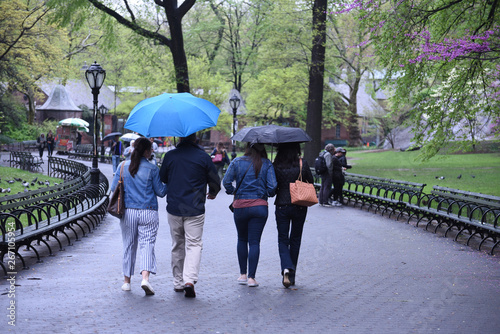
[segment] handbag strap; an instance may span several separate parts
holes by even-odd
[[[302,158],[299,158],[299,174],[298,181],[299,179],[302,183]]]
[[[234,194],[235,195],[237,191],[237,190],[240,186],[242,182],[249,170],[252,165],[252,163],[250,163],[250,164],[242,178],[235,189]]]
[[[126,162],[122,163],[122,165],[120,169],[120,177],[119,182],[122,182],[123,184],[123,170],[125,163]]]

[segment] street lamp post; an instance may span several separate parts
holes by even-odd
[[[233,111],[233,137],[236,133],[237,111],[241,101],[235,93],[229,100],[230,105]],[[233,139],[232,144],[232,154],[231,154],[233,161],[236,157],[236,149],[235,142]]]
[[[99,108],[99,112],[101,116],[101,124],[102,128],[101,137],[101,163],[103,163],[105,162],[104,158],[105,152],[104,144],[103,140],[105,136],[105,130],[104,117],[107,113],[109,109],[102,104],[101,105]]]
[[[99,92],[103,84],[104,80],[106,76],[106,72],[96,61],[85,71],[85,76],[90,87],[92,91],[93,99],[93,120],[94,124],[93,135],[93,156],[91,174],[91,184],[99,184],[99,176],[100,172],[98,168],[97,143],[97,133],[98,131],[97,126],[98,98]]]

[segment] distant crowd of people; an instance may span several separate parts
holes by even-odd
[[[319,193],[319,204],[324,207],[343,206],[343,201],[342,189],[345,182],[345,178],[344,176],[345,170],[351,168],[351,166],[347,164],[346,155],[346,150],[341,147],[335,148],[334,144],[327,144],[319,156],[320,159],[324,159],[326,168],[323,169],[316,167],[316,171],[320,175],[321,181],[321,185]]]

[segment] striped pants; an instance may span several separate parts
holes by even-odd
[[[134,209],[126,209],[123,217],[120,221],[120,225],[122,233],[123,247],[123,276],[130,277],[134,274],[135,260],[136,260],[137,246],[139,245],[141,255],[140,268],[140,272],[146,270],[156,275],[156,259],[154,250],[159,224],[158,210]]]

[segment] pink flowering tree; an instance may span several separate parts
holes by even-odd
[[[499,87],[500,57],[500,0],[424,0],[420,1],[404,0],[354,0],[344,2],[338,5],[331,15],[351,14],[356,15],[362,24],[371,31],[368,39],[376,49],[375,53],[381,63],[387,70],[386,88],[395,92],[392,100],[394,111],[409,105],[412,107],[409,122],[414,125],[415,142],[422,147],[423,158],[428,158],[434,155],[444,146],[455,140],[461,140],[457,149],[473,149],[477,141],[484,138],[481,126],[485,123],[495,122],[500,116],[500,91]],[[421,94],[424,90],[427,94]]]

